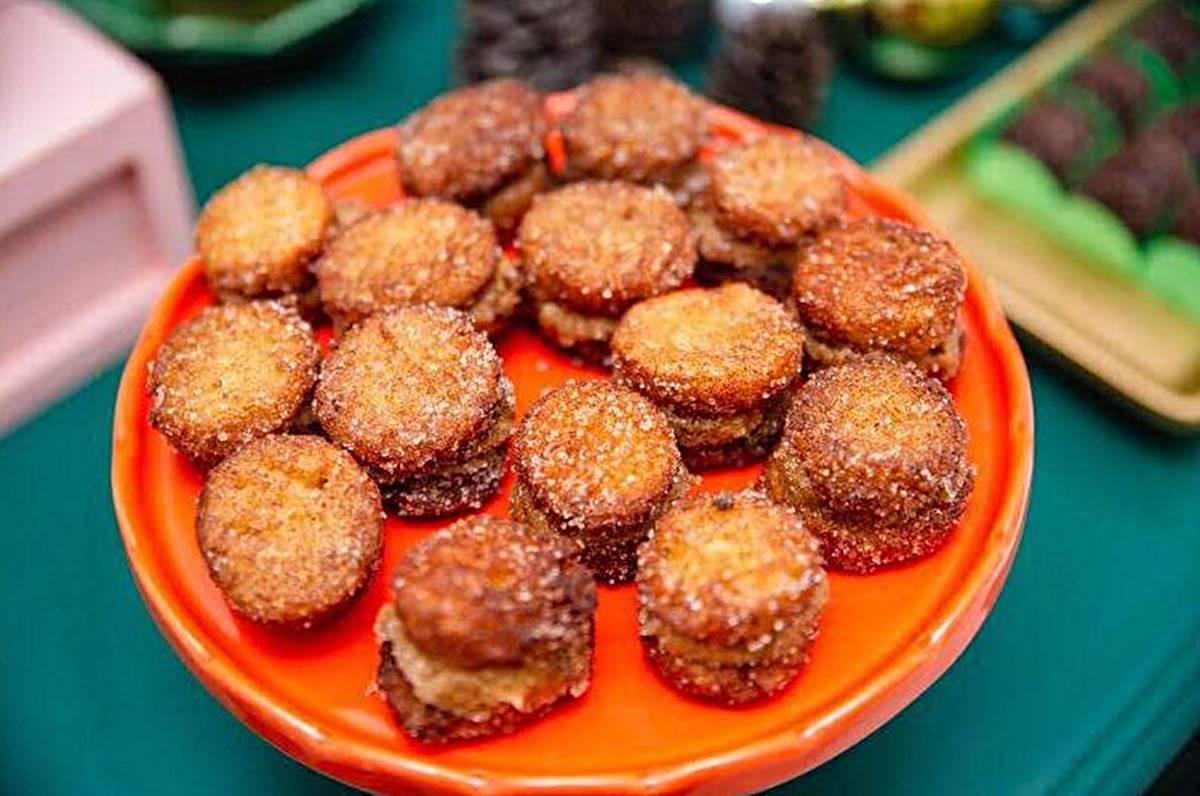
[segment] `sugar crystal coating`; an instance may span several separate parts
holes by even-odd
[[[382,545],[383,515],[378,489],[350,455],[318,437],[273,435],[253,441],[213,469],[207,477],[197,510],[197,539],[211,575],[235,611],[257,621],[302,626],[318,623],[343,607],[359,593],[379,563]]]
[[[815,342],[831,346],[845,346],[857,352],[885,351],[910,360],[943,377],[953,376],[958,366],[957,358],[943,368],[934,368],[940,361],[937,356],[953,343],[959,332],[959,312],[965,296],[966,276],[960,257],[946,240],[902,222],[868,216],[825,231],[801,251],[793,277],[793,296],[801,322]]]
[[[161,431],[170,443],[201,467],[211,466],[253,438],[287,429],[306,406],[315,381],[320,352],[310,326],[292,309],[271,300],[207,307],[199,315],[176,328],[160,348],[148,371],[147,390],[150,396],[149,422]]]
[[[330,316],[348,326],[382,309],[413,304],[432,303],[471,311],[502,265],[503,257],[491,223],[471,211],[453,203],[431,199],[417,199],[368,215],[336,235],[315,267],[321,299]]]
[[[534,299],[556,302],[582,313],[615,316],[636,301],[674,289],[690,276],[696,260],[695,244],[687,219],[666,191],[616,182],[581,182],[538,196],[520,226],[518,240]]]
[[[763,483],[774,498],[798,509],[810,530],[821,539],[826,560],[839,568],[862,572],[930,553],[940,545],[963,513],[974,483],[974,469],[967,457],[967,428],[944,387],[909,364],[879,354],[817,371],[799,391],[786,421],[782,440],[768,462]]]
[[[382,483],[416,476],[428,468],[459,461],[487,433],[504,405],[507,384],[498,354],[483,334],[475,330],[467,316],[452,309],[430,305],[413,305],[376,314],[348,331],[322,365],[313,405],[322,427],[330,437],[370,467]]]
[[[248,171],[216,193],[205,206],[196,224],[195,244],[209,281],[217,292],[251,297],[272,296],[302,291],[311,280],[309,265],[320,252],[334,221],[333,208],[320,186],[302,171],[284,167],[260,165]]]
[[[402,184],[407,191],[418,196],[432,196],[468,202],[483,198],[527,171],[542,155],[543,116],[541,98],[535,90],[519,80],[504,78],[462,88],[442,95],[404,120],[398,128],[397,160]]]
[[[573,112],[562,128],[571,173],[581,177],[620,179],[644,183],[665,182],[697,155],[705,130],[705,103],[681,84],[660,75],[640,72],[627,75],[606,75],[595,78],[578,89],[577,102]]]
[[[709,196],[720,226],[740,237],[747,238],[775,247],[794,245],[803,237],[825,227],[841,218],[845,211],[846,189],[844,181],[830,154],[811,138],[768,135],[728,149],[716,158],[710,166],[711,184]]]

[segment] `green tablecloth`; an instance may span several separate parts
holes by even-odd
[[[784,786],[786,792],[971,793],[1131,791],[1151,781],[1200,721],[1200,474],[1200,441],[1160,437],[1098,399],[1041,353],[1029,353],[1037,416],[1037,464],[1027,533],[1006,588],[977,639],[948,673],[911,707],[865,742],[805,778]],[[0,442],[0,502],[9,518],[0,539],[0,793],[93,793],[158,794],[335,792],[339,787],[293,763],[251,734],[207,695],[171,652],[145,612],[126,568],[111,509],[108,477],[111,416],[118,371],[112,370]],[[382,2],[338,34],[324,50],[279,66],[242,68],[209,76],[170,74],[170,86],[190,170],[200,198],[257,160],[301,164],[340,139],[393,121],[445,87],[454,25],[449,2]],[[846,70],[839,76],[821,133],[859,160],[869,161],[1017,53],[1017,46],[994,42],[983,46],[974,75],[933,88],[905,88],[873,82]]]

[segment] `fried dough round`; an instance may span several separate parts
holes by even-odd
[[[967,428],[943,385],[919,371],[913,364],[876,354],[816,372],[800,389],[787,417],[781,442],[767,462],[763,483],[773,498],[796,509],[821,543],[826,561],[835,568],[862,573],[923,556],[939,548],[964,511],[974,483],[974,469],[967,457]]]
[[[960,258],[948,241],[897,220],[867,217],[825,231],[800,252],[793,278],[793,295],[801,321],[810,337],[809,353],[819,363],[836,355],[836,347],[846,347],[859,354],[880,350],[917,363],[931,374],[948,380],[957,373],[961,358],[940,356],[956,346],[960,334],[959,313],[966,293],[966,275]]]
[[[477,214],[454,203],[433,199],[417,199],[371,214],[346,228],[332,241],[315,267],[322,301],[329,315],[345,327],[383,309],[413,304],[432,303],[472,312],[504,262],[492,224]]]
[[[300,170],[276,166],[258,165],[218,191],[206,204],[196,224],[195,245],[210,284],[218,295],[233,295],[255,298],[303,292],[313,279],[308,266],[320,253],[335,220],[333,207],[318,183]]]
[[[196,317],[176,328],[162,345],[149,369],[146,388],[150,397],[149,421],[174,447],[200,467],[210,467],[252,439],[288,429],[306,407],[315,381],[321,354],[310,326],[292,309],[273,301],[254,301],[206,308]]]
[[[578,89],[576,106],[562,128],[570,173],[577,177],[625,180],[642,183],[666,182],[696,157],[706,130],[706,103],[681,84],[664,76],[643,72],[633,74],[598,76]]]
[[[633,554],[637,543],[644,539],[651,523],[690,486],[671,428],[653,404],[635,392],[608,382],[570,382],[542,396],[531,408],[516,432],[513,447],[517,483],[512,502],[514,515],[538,527],[547,527],[582,541],[585,560],[607,583],[630,579],[633,574]]]
[[[401,481],[462,460],[485,438],[505,406],[504,397],[511,389],[501,367],[500,358],[484,334],[475,329],[467,315],[448,308],[429,305],[415,305],[386,311],[371,317],[349,330],[322,364],[313,405],[324,432],[367,465],[381,484]]]
[[[541,532],[512,521],[477,515],[457,522],[418,544],[400,563],[394,579],[394,601],[382,610],[375,629],[384,649],[378,682],[408,733],[425,742],[456,740],[505,732],[542,713],[564,697],[580,695],[588,687],[594,638],[595,583],[580,561],[578,544],[557,534]]]
[[[638,584],[641,634],[652,661],[672,684],[685,692],[727,704],[737,704],[770,695],[791,680],[800,670],[829,592],[816,542],[793,511],[775,504],[758,492],[698,494],[661,516],[648,540],[639,549]]]
[[[735,283],[716,288],[683,289],[636,304],[624,315],[611,339],[615,375],[619,381],[674,411],[712,417],[732,414],[759,407],[792,386],[800,374],[805,339],[795,319],[774,299],[746,285]]]
[[[503,381],[504,392],[490,427],[462,453],[460,459],[442,466],[427,468],[415,476],[389,484],[384,489],[385,504],[399,516],[426,518],[449,515],[469,509],[478,509],[498,491],[506,468],[509,443],[514,424],[515,398],[510,382]]]
[[[209,472],[197,507],[197,540],[213,579],[235,611],[257,622],[308,627],[337,613],[359,594],[378,565],[382,549],[383,515],[379,490],[350,455],[319,437],[272,435],[252,441]]]
[[[429,196],[469,203],[482,199],[525,173],[541,159],[544,122],[541,97],[532,87],[517,79],[499,78],[443,94],[403,121],[398,128],[397,160],[401,185],[412,195]]]
[[[519,228],[518,239],[532,296],[535,300],[557,302],[584,314],[616,316],[634,302],[674,289],[691,275],[696,259],[695,242],[687,219],[666,191],[623,183],[593,181],[576,183],[537,197]]]
[[[714,213],[721,227],[736,236],[774,247],[795,245],[802,238],[839,220],[844,215],[847,197],[844,180],[829,153],[811,139],[769,135],[734,147],[720,154],[710,166],[710,196]]]

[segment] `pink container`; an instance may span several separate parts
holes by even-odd
[[[0,2],[0,218],[0,432],[7,430],[124,353],[132,343],[152,301],[189,247],[189,233],[194,207],[180,156],[168,100],[156,76],[145,66],[62,9],[44,2]]]

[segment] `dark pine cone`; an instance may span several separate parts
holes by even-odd
[[[522,78],[544,91],[565,89],[584,81],[593,74],[599,61],[599,25],[593,0],[463,0],[460,4],[463,28],[456,59],[460,78],[463,82],[476,82],[496,77],[511,76]]]
[[[655,3],[644,0],[595,0],[599,13],[604,48],[610,56],[632,55],[651,56],[660,60],[678,57],[686,52],[690,44],[697,39],[708,17],[710,0],[659,0]]]
[[[824,105],[834,64],[834,56],[818,15],[806,4],[785,3],[782,8],[769,6],[755,12],[735,29],[727,30],[725,46],[713,63],[710,71],[708,93],[713,99],[769,121],[792,126],[808,128],[814,124]]]

